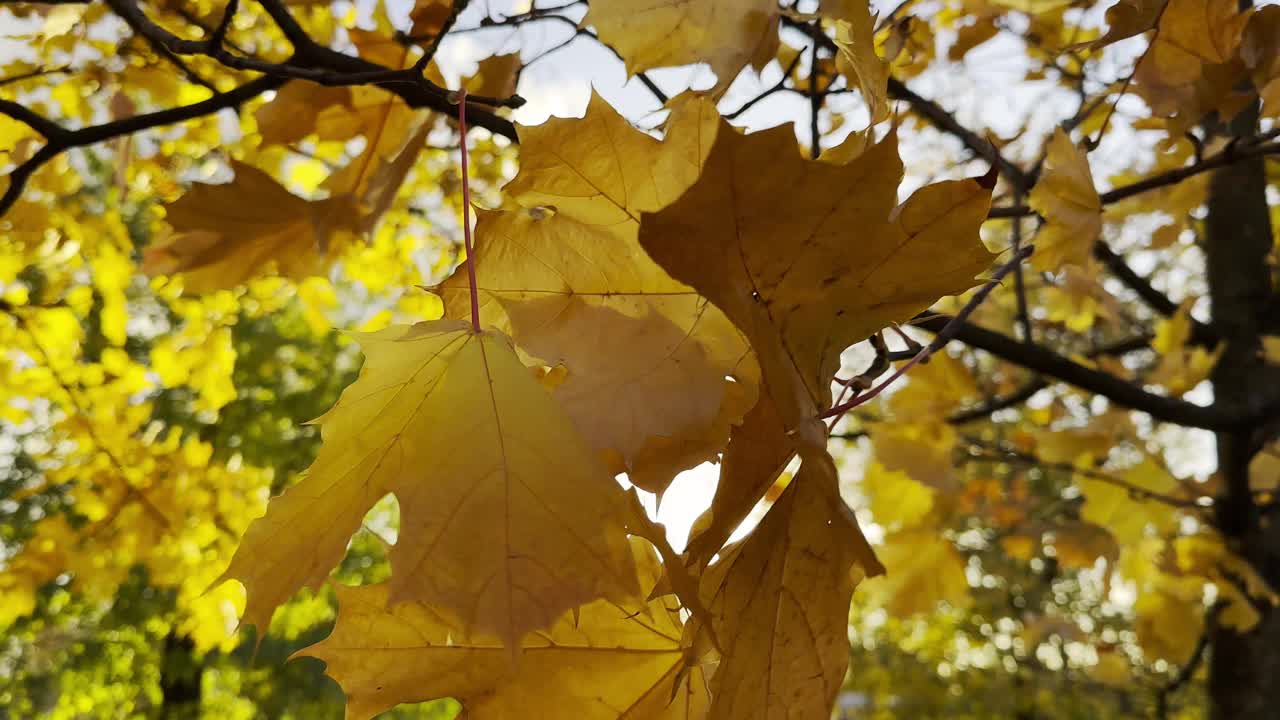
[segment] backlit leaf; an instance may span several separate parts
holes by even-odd
[[[234,181],[223,184],[195,184],[184,196],[166,206],[166,219],[176,232],[167,241],[148,249],[144,268],[151,274],[185,273],[189,289],[201,291],[234,286],[261,272],[270,263],[275,263],[283,275],[299,278],[320,272],[344,242],[340,229],[350,224],[348,205],[335,199],[308,201],[293,195],[264,171],[233,160]]]
[[[1031,259],[1032,266],[1052,273],[1067,264],[1085,266],[1102,228],[1101,202],[1095,188],[1086,153],[1071,142],[1070,137],[1061,129],[1057,129],[1049,143],[1044,168],[1039,181],[1029,195],[1028,204],[1043,216],[1046,222],[1036,237],[1036,249]]]
[[[246,621],[263,628],[273,609],[303,587],[317,587],[342,557],[348,539],[373,503],[390,491],[399,499],[403,520],[399,540],[391,550],[390,601],[423,601],[451,611],[468,629],[493,635],[512,647],[530,630],[549,627],[568,609],[602,596],[624,604],[638,592],[624,530],[629,510],[623,492],[579,438],[568,419],[514,353],[509,341],[497,333],[474,334],[466,324],[446,320],[395,327],[359,337],[367,359],[360,377],[319,421],[325,441],[318,458],[300,482],[270,504],[267,514],[252,525],[226,574],[247,586]]]
[[[690,284],[726,312],[750,339],[785,424],[791,428],[813,414],[804,407],[825,408],[830,402],[829,383],[839,365],[841,351],[891,322],[902,322],[944,295],[968,289],[991,258],[975,237],[989,204],[989,189],[972,180],[935,184],[919,191],[900,207],[896,207],[896,189],[902,170],[892,135],[843,166],[804,160],[798,154],[790,127],[746,135],[722,127],[700,178],[675,204],[642,220],[640,243],[674,277]],[[937,258],[948,258],[946,267],[937,267]]]
[[[708,697],[701,668],[689,667],[680,614],[668,606],[670,597],[650,602],[646,613],[636,614],[605,600],[596,601],[524,640],[522,659],[514,665],[500,637],[474,631],[451,614],[420,603],[389,604],[390,591],[386,584],[362,587],[338,587],[339,611],[337,626],[327,639],[303,651],[326,662],[328,674],[340,683],[347,695],[348,719],[368,718],[397,704],[452,696],[461,702],[469,719],[569,716],[586,720],[695,720],[705,715]]]
[[[835,468],[826,456],[809,459],[759,526],[741,543],[728,550],[721,561],[709,568],[703,579],[703,596],[714,617],[724,656],[711,681],[713,699],[709,718],[740,720],[792,717],[826,717],[843,680],[848,661],[847,618],[852,591],[866,571],[859,547],[865,543],[855,520],[836,490]]]
[[[758,69],[772,59],[777,49],[778,5],[772,0],[597,0],[591,4],[583,23],[596,27],[602,41],[615,48],[625,61],[628,72],[632,74],[659,67],[707,63],[716,74],[721,88],[727,88],[743,67],[749,64]]]
[[[867,4],[860,2],[848,2],[846,14],[837,17],[835,42],[839,52],[837,56],[837,67],[850,83],[858,87],[869,110],[872,124],[888,119],[889,107],[887,97],[888,65],[876,52],[874,36],[874,19]]]

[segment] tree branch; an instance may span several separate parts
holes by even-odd
[[[375,85],[395,94],[412,107],[423,107],[450,115],[456,111],[450,90],[434,84],[422,74],[425,60],[411,68],[393,69],[319,45],[306,35],[280,0],[259,0],[295,48],[294,57],[283,63],[274,63],[233,54],[221,46],[214,47],[208,40],[190,40],[178,37],[151,21],[139,7],[136,0],[106,0],[112,9],[137,31],[179,55],[206,55],[233,69],[255,72],[278,78],[306,80],[329,86]],[[498,115],[484,104],[518,107],[524,102],[518,97],[499,99],[471,96],[474,105],[468,105],[468,116],[473,124],[518,142],[514,124]]]
[[[1092,255],[1107,267],[1110,272],[1126,286],[1135,292],[1141,300],[1158,313],[1166,317],[1173,316],[1180,307],[1164,294],[1152,286],[1150,282],[1127,265],[1122,257],[1103,241],[1099,239],[1093,246]],[[1217,342],[1218,335],[1212,327],[1191,317],[1192,331],[1191,342],[1197,345],[1211,345]]]
[[[48,139],[46,145],[8,174],[9,184],[0,200],[0,216],[4,215],[18,199],[31,175],[41,167],[66,150],[91,145],[113,138],[132,134],[143,130],[185,121],[237,106],[267,91],[279,88],[286,81],[282,78],[262,77],[232,90],[193,104],[135,116],[77,130],[68,130],[12,101],[0,101],[0,112],[30,125]]]
[[[1101,371],[1084,366],[1041,346],[1025,343],[976,325],[962,322],[954,325],[955,339],[1007,361],[1106,398],[1124,407],[1145,412],[1157,420],[1185,426],[1216,430],[1247,426],[1280,411],[1280,397],[1259,397],[1254,405],[1248,408],[1204,407],[1179,399],[1150,393],[1138,386]],[[940,334],[953,319],[948,315],[925,314],[913,320],[911,325]]]
[[[1178,672],[1169,682],[1156,690],[1156,704],[1155,715],[1158,720],[1165,720],[1168,716],[1168,697],[1183,687],[1192,677],[1202,663],[1211,638],[1211,629],[1217,621],[1217,617],[1223,606],[1221,603],[1216,603],[1206,611],[1205,628],[1198,639],[1191,655]]]
[[[1164,172],[1101,194],[1100,199],[1103,205],[1112,204],[1149,191],[1171,186],[1196,175],[1229,166],[1235,163],[1253,158],[1280,154],[1280,142],[1266,142],[1248,143],[1243,142],[1230,144],[1220,153],[1188,166]],[[1035,215],[1035,211],[1024,205],[995,207],[988,213],[988,218],[1008,218]]]
[[[963,439],[969,446],[968,459],[976,461],[985,461],[1014,463],[1077,475],[1108,484],[1124,490],[1136,499],[1154,501],[1171,507],[1204,509],[1211,506],[1210,498],[1205,497],[1202,503],[1199,498],[1179,497],[1149,490],[1110,473],[1090,468],[1083,468],[1068,462],[1050,462],[1030,453],[1022,452],[1002,444],[993,445],[971,437],[967,437]]]

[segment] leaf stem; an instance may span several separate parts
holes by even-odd
[[[1034,250],[1033,245],[1023,245],[1006,264],[999,268],[981,289],[977,291],[965,306],[932,341],[882,383],[846,402],[839,404],[817,415],[821,419],[839,416],[877,396],[914,366],[928,359],[931,354],[947,344],[966,318],[979,306],[1002,279],[1021,264]]]
[[[466,90],[464,86],[458,93],[458,112],[460,139],[460,149],[463,201],[464,199],[463,226],[470,295],[471,319],[474,330],[478,335],[481,331],[479,313],[478,286],[475,267],[476,262],[473,247],[470,217],[471,205],[469,184],[466,111]]]

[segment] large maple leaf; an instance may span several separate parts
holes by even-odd
[[[512,647],[530,630],[549,627],[566,611],[602,596],[628,607],[639,591],[624,526],[633,510],[625,494],[580,438],[571,423],[517,356],[507,337],[491,332],[477,334],[464,323],[445,320],[391,328],[358,337],[367,359],[359,379],[345,390],[339,402],[319,420],[324,441],[318,458],[299,483],[271,502],[266,515],[252,524],[225,575],[243,582],[249,595],[244,619],[264,629],[273,609],[301,588],[319,586],[342,556],[348,540],[371,505],[390,491],[399,499],[402,515],[400,538],[391,551],[390,601],[425,601],[452,612],[467,628],[493,635]]]
[[[703,602],[710,608],[724,656],[711,681],[713,700],[709,718],[729,720],[826,717],[843,681],[848,662],[848,613],[853,589],[866,572],[865,543],[856,521],[836,490],[836,470],[829,456],[819,453],[806,460],[797,476],[748,538],[724,552],[723,559],[708,569],[702,580]]]
[[[943,296],[970,288],[991,257],[979,241],[977,232],[989,208],[991,183],[985,179],[942,182],[921,189],[899,207],[895,201],[902,170],[893,134],[844,163],[813,162],[800,157],[790,127],[746,135],[722,126],[699,179],[678,201],[641,219],[640,242],[658,264],[717,304],[751,341],[764,376],[763,401],[775,406],[753,411],[726,450],[724,471],[711,510],[699,523],[690,549],[704,562],[732,532],[799,445],[818,451],[825,446],[825,431],[812,420],[831,403],[831,384],[844,349],[888,324],[905,321]],[[869,572],[879,568],[873,557],[866,557]]]
[[[167,220],[174,230],[172,237],[147,249],[143,269],[150,274],[185,273],[187,287],[199,293],[240,284],[271,264],[283,275],[300,278],[319,273],[347,241],[347,229],[354,223],[350,205],[336,198],[309,201],[293,195],[266,172],[245,163],[231,161],[235,177],[231,182],[220,184],[197,183],[179,199],[165,206]]]
[[[596,96],[582,121],[556,120],[524,132],[521,173],[505,188],[508,194],[529,208],[480,213],[476,231],[475,265],[483,323],[511,332],[521,349],[550,365],[563,364],[569,374],[554,393],[590,443],[611,459],[611,468],[645,489],[660,493],[678,472],[713,458],[756,398],[756,370],[745,340],[723,313],[687,285],[673,279],[641,250],[636,238],[639,214],[670,204],[696,179],[717,127],[712,105],[694,98],[677,102],[662,143],[636,129]],[[470,314],[469,285],[464,267],[440,286],[447,317],[464,318]]]
[[[1093,246],[1102,230],[1102,205],[1095,187],[1087,155],[1082,148],[1075,146],[1063,130],[1059,128],[1048,142],[1044,169],[1039,180],[1028,198],[1029,205],[1045,218],[1046,223],[1036,236],[1036,252],[1031,258],[1032,266],[1051,273],[1068,263],[1084,266],[1090,257]]]
[[[348,719],[364,719],[401,703],[451,697],[461,701],[467,718],[572,717],[581,720],[697,720],[705,716],[709,698],[702,668],[692,662],[680,614],[669,597],[649,602],[646,613],[634,613],[606,600],[598,600],[561,619],[547,630],[531,634],[522,645],[526,656],[515,664],[500,638],[471,630],[453,614],[416,602],[388,606],[389,588],[385,585],[337,588],[340,614],[331,636],[303,652],[325,661],[328,674],[339,682],[347,696]],[[651,550],[636,542],[637,561],[651,586],[657,569]]]

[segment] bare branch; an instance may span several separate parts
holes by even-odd
[[[1153,394],[1138,386],[1104,372],[1077,363],[1042,346],[1021,342],[1000,333],[965,322],[953,324],[955,339],[1007,361],[1106,398],[1123,407],[1145,412],[1155,419],[1184,426],[1215,430],[1247,427],[1280,413],[1280,398],[1276,389],[1268,393],[1261,392],[1250,407],[1200,406],[1181,399]],[[912,325],[940,334],[952,319],[949,315],[923,314],[912,321]]]
[[[8,174],[9,184],[0,200],[0,216],[4,215],[18,199],[31,175],[42,166],[68,149],[82,147],[156,127],[173,124],[212,114],[223,109],[235,107],[269,90],[275,90],[286,82],[283,78],[262,77],[225,93],[218,94],[197,103],[139,115],[77,130],[67,130],[19,105],[28,117],[17,117],[13,101],[0,101],[0,112],[28,123],[48,139],[46,145]]]
[[[1280,142],[1242,142],[1229,145],[1220,153],[1188,166],[1164,172],[1101,194],[1100,199],[1103,205],[1112,204],[1146,192],[1174,185],[1186,179],[1202,173],[1229,166],[1235,163],[1253,158],[1280,154]],[[991,208],[988,218],[1008,218],[1035,215],[1035,211],[1024,205]]]
[[[449,89],[438,86],[423,75],[421,67],[393,69],[319,45],[306,36],[287,9],[276,0],[262,0],[262,4],[295,46],[295,56],[285,63],[274,63],[233,54],[221,46],[214,47],[208,40],[190,40],[178,37],[151,21],[139,7],[136,0],[106,0],[112,9],[138,31],[178,55],[206,55],[233,69],[255,72],[278,78],[306,80],[329,86],[375,85],[395,94],[412,107],[423,107],[451,115],[455,110]],[[484,105],[485,100],[494,100],[490,106],[518,107],[524,103],[518,95],[503,100],[472,96],[474,107],[468,106],[468,114],[473,124],[518,141],[514,125]]]
[[[1210,507],[1212,503],[1209,498],[1191,498],[1179,497],[1149,490],[1108,472],[1088,468],[1084,468],[1065,462],[1049,462],[1035,455],[1017,450],[1002,444],[993,445],[971,437],[967,437],[962,440],[971,446],[967,458],[972,461],[987,461],[1013,463],[1034,467],[1053,470],[1084,477],[1114,486],[1124,490],[1136,499],[1153,501],[1173,507],[1192,509],[1201,509]]]
[[[1212,628],[1216,624],[1218,615],[1224,607],[1222,603],[1215,603],[1206,611],[1205,628],[1198,639],[1191,655],[1178,672],[1169,682],[1156,690],[1156,702],[1155,717],[1159,720],[1165,720],[1168,716],[1168,697],[1175,693],[1189,682],[1202,663],[1210,642]]]

